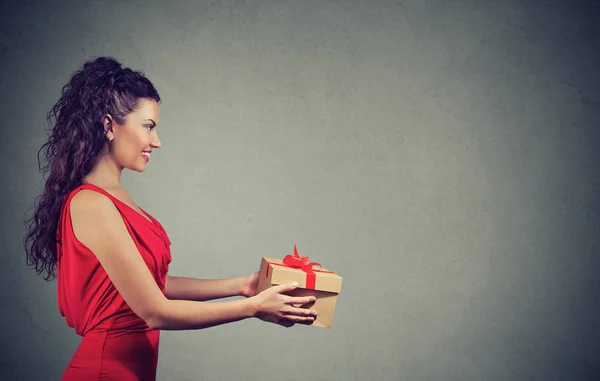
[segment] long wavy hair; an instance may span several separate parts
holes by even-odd
[[[123,67],[117,60],[111,57],[98,57],[85,63],[82,69],[75,72],[67,83],[62,89],[60,98],[47,114],[47,120],[50,128],[48,140],[44,143],[38,152],[38,163],[40,171],[44,174],[45,182],[43,192],[34,202],[34,213],[30,218],[25,220],[26,230],[24,244],[27,255],[27,265],[34,268],[38,276],[43,274],[46,281],[56,278],[57,248],[59,241],[57,229],[63,203],[67,195],[83,182],[83,178],[94,169],[106,141],[104,119],[108,113],[117,124],[123,124],[127,116],[138,108],[140,99],[160,100],[159,94],[151,82],[142,72]]]

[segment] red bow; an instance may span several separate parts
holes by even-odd
[[[277,263],[269,262],[270,264],[294,268],[298,269],[306,273],[306,284],[305,288],[314,290],[316,286],[316,275],[314,271],[326,273],[334,273],[326,270],[321,270],[321,264],[317,262],[309,262],[308,256],[300,257],[297,250],[296,245],[294,245],[294,256],[289,254],[284,257],[282,264]],[[265,276],[268,276],[268,264]]]
[[[300,257],[297,250],[296,245],[294,245],[294,256],[289,254],[284,257],[283,262],[290,267],[298,268],[305,272],[314,270],[314,267],[317,266],[320,268],[322,267],[320,263],[316,262],[309,262],[308,256]]]

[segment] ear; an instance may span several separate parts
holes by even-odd
[[[108,135],[108,131],[113,132],[113,119],[111,115],[109,114],[107,114],[104,116],[103,123],[105,135],[109,136]]]
[[[113,138],[112,134],[113,130],[113,118],[110,114],[106,114],[103,121],[104,127],[104,136],[105,134],[107,139],[112,140]]]

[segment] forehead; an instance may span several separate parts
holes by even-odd
[[[131,116],[137,120],[152,119],[157,125],[159,122],[159,111],[158,104],[156,101],[148,99],[140,99],[138,102],[138,109],[131,113]]]

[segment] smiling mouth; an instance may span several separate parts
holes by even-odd
[[[146,162],[149,161],[150,157],[150,152],[142,152],[142,156],[145,160]]]

